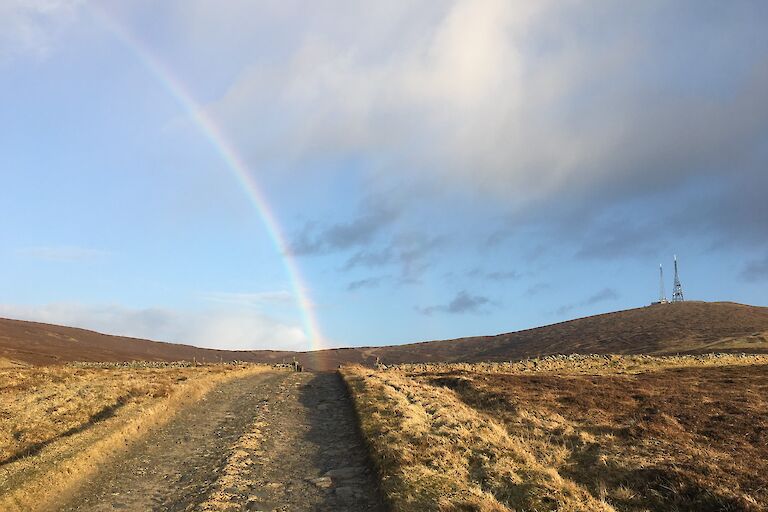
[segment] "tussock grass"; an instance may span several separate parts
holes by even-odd
[[[690,356],[554,356],[512,363],[446,364],[408,364],[371,369],[350,366],[341,370],[352,392],[364,434],[381,474],[383,489],[396,510],[512,510],[521,511],[620,510],[630,512],[669,510],[697,512],[732,511],[755,512],[768,510],[768,355],[707,354]]]
[[[99,465],[126,448],[129,444],[152,428],[167,422],[180,407],[201,397],[218,384],[231,379],[269,370],[270,366],[221,364],[192,367],[137,368],[133,367],[83,368],[64,366],[0,370],[0,510],[45,510],[47,503],[92,474]]]
[[[557,470],[537,458],[524,437],[511,435],[503,425],[483,415],[463,402],[450,390],[418,382],[400,371],[375,372],[359,366],[342,368],[341,372],[352,393],[363,431],[380,472],[382,487],[394,510],[406,512],[413,511],[613,511],[610,506],[591,495],[587,490],[559,474]]]

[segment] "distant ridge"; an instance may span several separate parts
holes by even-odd
[[[278,362],[295,357],[309,369],[330,370],[342,363],[359,363],[372,364],[378,356],[383,364],[436,361],[463,362],[513,360],[562,353],[670,354],[676,353],[731,352],[768,353],[768,308],[725,302],[690,302],[663,304],[593,316],[511,333],[379,347],[345,348],[313,352],[261,351],[233,351],[206,349],[185,345],[106,335],[82,329],[0,318],[0,359],[31,364],[53,364],[74,361],[116,361],[139,360],[166,361],[174,360]]]
[[[397,346],[383,347],[375,351],[384,362],[406,362],[402,359],[418,352],[421,360],[449,361],[453,362],[520,359],[561,353],[604,354],[656,354],[722,352],[768,352],[768,308],[727,302],[701,302],[689,301],[675,304],[660,304],[577,319],[536,328],[490,336],[481,336]]]
[[[235,351],[208,349],[181,344],[161,342],[128,337],[108,335],[84,329],[27,321],[0,318],[0,362],[4,359],[11,362],[39,365],[56,364],[77,361],[129,361],[136,360],[159,361],[196,360],[200,362],[228,362],[236,360],[249,361],[280,361],[290,353],[283,351]]]

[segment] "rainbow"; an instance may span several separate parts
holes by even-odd
[[[213,119],[205,111],[175,74],[139,39],[134,35],[113,16],[100,8],[95,13],[107,28],[125,45],[129,48],[177,101],[190,116],[196,125],[225,163],[227,168],[240,185],[260,216],[273,242],[280,254],[292,287],[294,296],[302,316],[304,330],[312,350],[320,350],[325,348],[324,339],[310,299],[307,286],[275,215],[259,185],[249,171],[243,159]]]

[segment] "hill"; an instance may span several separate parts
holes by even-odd
[[[378,347],[343,348],[309,352],[263,351],[225,351],[106,335],[81,329],[13,320],[0,319],[0,358],[34,364],[51,364],[72,361],[176,360],[278,362],[295,357],[309,369],[330,370],[343,363],[374,363],[377,357],[385,364],[412,362],[469,362],[513,360],[564,353],[599,354],[659,354],[718,352],[739,352],[768,353],[768,308],[731,303],[686,302],[677,304],[656,305],[573,320],[542,327],[492,336],[483,336]]]
[[[108,335],[84,329],[33,322],[0,318],[0,367],[6,367],[22,363],[36,365],[58,364],[74,361],[99,361],[106,362],[139,360],[158,361],[196,360],[202,362],[230,362],[236,360],[254,362],[279,362],[283,359],[291,360],[288,352],[274,351],[231,351],[200,348],[188,345],[161,342],[125,337]]]
[[[398,359],[416,351],[424,358],[452,361],[508,360],[562,353],[668,354],[673,353],[692,353],[712,351],[751,351],[755,349],[768,350],[768,308],[731,303],[684,302],[675,304],[657,305],[593,316],[526,330],[492,336],[483,336],[388,347],[384,347],[383,355]]]
[[[513,360],[557,354],[686,354],[709,352],[737,352],[768,353],[768,308],[723,302],[690,302],[657,305],[598,315],[531,329],[491,336],[483,336],[378,347],[330,350],[309,354],[303,354],[298,358],[308,366],[334,367],[343,362],[372,362],[377,356],[384,365],[411,362],[469,362]]]

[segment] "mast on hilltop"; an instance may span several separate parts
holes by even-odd
[[[675,254],[674,259],[674,285],[673,289],[672,302],[682,302],[685,300],[684,297],[681,283],[679,277],[678,268],[678,264],[677,259]]]
[[[667,299],[665,295],[664,279],[663,272],[663,267],[660,263],[660,285],[659,304],[663,304],[667,303]]]

